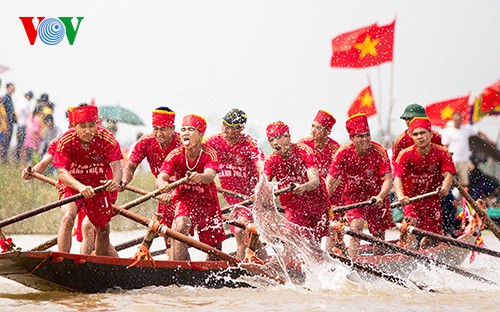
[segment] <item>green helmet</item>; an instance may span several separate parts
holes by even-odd
[[[424,107],[420,105],[415,103],[416,104],[411,104],[406,107],[403,114],[399,117],[402,119],[412,118],[417,117],[427,117]]]

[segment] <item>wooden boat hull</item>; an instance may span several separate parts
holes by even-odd
[[[423,262],[418,260],[413,257],[397,253],[390,253],[376,256],[371,254],[363,254],[354,258],[353,260],[359,263],[369,265],[386,273],[393,274],[406,279],[417,267],[419,263],[424,264]],[[418,250],[416,252],[452,266],[460,266],[465,260],[470,253],[470,251],[466,249],[448,245],[448,244],[441,243],[435,247]],[[458,239],[466,243],[473,244],[476,237],[470,232],[459,237]],[[363,250],[371,249],[371,245],[363,245]]]
[[[251,287],[248,283],[235,280],[239,277],[250,274],[245,270],[234,267],[229,267],[227,263],[222,261],[170,261],[158,260],[154,262],[147,260],[142,260],[131,267],[127,267],[133,263],[133,259],[83,255],[45,251],[43,252],[12,252],[0,254],[0,276],[7,278],[29,287],[44,291],[63,291],[87,293],[105,292],[115,289],[137,289],[149,286],[156,286],[183,285],[213,288],[228,287],[236,288],[241,287]]]

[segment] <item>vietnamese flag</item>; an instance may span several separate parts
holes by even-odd
[[[370,85],[360,92],[360,93],[351,105],[348,111],[348,118],[358,113],[364,113],[368,117],[376,114],[377,113]]]
[[[337,67],[360,68],[373,66],[392,61],[393,57],[393,47],[394,39],[395,19],[391,24],[383,26],[373,25],[339,35],[332,40],[332,46],[333,52],[331,60],[331,67]]]
[[[470,124],[475,123],[484,117],[490,115],[500,115],[500,80],[495,83],[485,88],[481,94],[477,96],[473,103],[471,112],[470,117]]]
[[[469,99],[469,95],[465,96],[427,105],[425,109],[426,113],[430,120],[432,125],[437,126],[442,128],[445,127],[447,122],[451,120],[453,112],[461,112],[463,120],[467,122],[469,106],[468,103]]]

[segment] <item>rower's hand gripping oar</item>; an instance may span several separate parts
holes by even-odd
[[[494,257],[500,258],[500,252],[482,247],[480,246],[468,243],[449,237],[441,235],[431,232],[419,229],[413,226],[408,226],[407,228],[409,233],[412,233],[429,237],[433,238],[441,242],[454,246],[490,255]],[[404,226],[400,222],[395,225],[400,229]]]
[[[450,265],[446,263],[415,252],[414,251],[403,248],[367,234],[351,230],[349,227],[344,227],[344,233],[357,238],[385,247],[390,250],[412,257],[448,270],[463,276],[474,279],[478,281],[488,283],[494,285],[498,285],[498,283],[487,279],[480,276]]]

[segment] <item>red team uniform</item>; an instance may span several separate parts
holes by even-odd
[[[220,180],[221,187],[235,192],[249,196],[253,194],[256,185],[259,180],[259,173],[257,169],[258,162],[263,162],[264,156],[256,141],[247,134],[242,134],[242,137],[233,145],[229,145],[221,134],[217,134],[208,138],[205,145],[214,149],[218,153],[219,167],[219,171],[218,175]],[[233,215],[236,220],[240,215],[251,221],[253,220],[251,210],[247,209],[237,209]],[[224,194],[225,200],[231,205],[241,202],[241,199],[228,195]]]
[[[148,134],[141,137],[132,150],[129,160],[130,161],[136,164],[140,164],[146,158],[153,175],[157,177],[164,162],[167,156],[171,151],[180,146],[179,135],[178,133],[174,133],[174,137],[171,142],[166,148],[162,148],[160,144],[153,134]],[[175,212],[175,205],[158,202],[158,213],[162,213],[163,217],[161,223],[171,227]],[[175,181],[171,176],[169,182]]]
[[[343,202],[347,205],[365,201],[379,194],[383,183],[384,175],[392,171],[387,153],[385,149],[381,144],[371,141],[371,147],[366,155],[359,157],[356,152],[353,143],[349,143],[338,150],[329,169],[328,174],[335,178],[341,177],[341,181],[346,186],[341,190]],[[378,233],[394,227],[388,196],[384,201],[383,207],[368,206],[360,208],[352,209],[346,212],[346,216],[350,223],[353,219],[362,218],[368,222],[368,227],[371,233]]]
[[[423,157],[418,154],[416,146],[409,147],[401,151],[395,162],[394,176],[400,178],[402,182],[404,194],[409,197],[412,197],[434,191],[442,185],[444,172],[450,172],[456,174],[455,168],[451,157],[446,148],[436,144],[431,144],[431,148],[429,153]],[[418,228],[436,233],[442,233],[442,211],[440,201],[440,197],[437,195],[432,197],[418,201],[404,207],[403,213],[405,217],[411,217],[418,220]]]
[[[285,210],[285,216],[287,220],[301,226],[313,229],[315,238],[319,239],[327,234],[329,202],[324,179],[320,178],[320,185],[314,190],[298,195],[290,192],[280,195],[279,199]],[[282,158],[280,154],[276,151],[272,152],[266,159],[264,166],[264,174],[271,180],[275,177],[278,183],[278,188],[283,188],[287,187],[292,183],[302,184],[308,182],[307,169],[312,168],[317,168],[317,166],[312,149],[306,145],[302,144],[291,144],[292,154],[289,158]]]
[[[115,138],[105,129],[99,128],[88,149],[84,149],[76,133],[76,130],[72,129],[60,136],[53,162],[54,167],[66,169],[73,177],[82,183],[94,187],[102,185],[101,181],[109,179],[112,174],[110,163],[119,160],[123,158],[119,145]],[[113,214],[111,205],[116,201],[117,196],[117,192],[110,193],[106,191],[103,191],[90,198],[81,199],[76,201],[77,205],[80,209],[84,208],[87,215],[94,226],[98,228],[104,228],[110,220]],[[80,193],[79,192],[67,186],[63,185],[63,198]]]
[[[179,186],[172,191],[172,201],[176,209],[176,213],[174,219],[178,217],[185,216],[189,217],[192,223],[193,228],[197,225],[199,240],[207,245],[214,246],[225,240],[226,236],[224,231],[219,201],[215,183],[212,182],[208,184],[183,184]],[[218,171],[218,166],[217,153],[209,147],[203,146],[200,156],[196,162],[191,164],[188,160],[185,153],[184,147],[181,146],[173,150],[167,157],[161,168],[160,172],[163,172],[177,180],[185,176],[188,171],[194,171],[199,173],[203,173],[205,168],[209,168]]]

